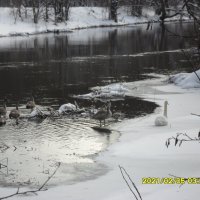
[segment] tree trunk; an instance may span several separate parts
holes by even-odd
[[[48,0],[45,0],[45,21],[48,22],[49,18],[49,13],[48,15],[49,9],[48,8],[49,4],[48,6]]]
[[[65,0],[64,4],[65,10],[65,12],[64,17],[66,21],[69,19],[69,14],[70,2],[71,4],[70,0]]]
[[[110,19],[115,21],[117,23],[118,22],[117,15],[118,4],[118,0],[111,0],[110,5]]]
[[[131,0],[131,15],[136,16],[141,16],[142,15],[142,11],[141,0]]]
[[[39,16],[40,4],[39,0],[33,0],[32,3],[33,16],[34,20],[33,18],[35,24],[39,23],[38,22]]]

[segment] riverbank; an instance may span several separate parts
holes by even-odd
[[[192,86],[188,89],[182,84],[178,86],[173,84],[168,84],[166,76],[157,76],[159,77],[147,80],[124,84],[129,90],[128,95],[137,96],[156,103],[161,106],[152,114],[144,117],[128,120],[115,124],[112,128],[121,132],[122,135],[117,143],[109,147],[108,151],[104,152],[97,158],[96,162],[105,164],[111,169],[108,173],[93,180],[85,181],[72,185],[65,185],[51,188],[47,191],[38,193],[38,195],[28,196],[23,197],[24,200],[29,199],[39,200],[52,199],[58,199],[63,200],[67,199],[74,200],[83,200],[87,199],[108,200],[115,199],[119,200],[130,199],[134,199],[122,177],[119,170],[118,165],[123,166],[127,171],[137,186],[144,200],[153,200],[161,198],[164,200],[171,199],[184,200],[196,199],[199,194],[199,184],[184,184],[181,188],[179,184],[142,184],[142,178],[147,177],[156,177],[161,178],[166,177],[170,177],[169,174],[181,177],[199,177],[200,172],[199,168],[200,162],[199,158],[200,154],[200,146],[198,142],[183,142],[181,147],[175,146],[173,141],[167,149],[165,144],[167,139],[176,135],[176,133],[186,133],[192,138],[198,136],[199,128],[199,122],[200,118],[190,114],[193,113],[199,114],[200,91],[199,87],[193,88]],[[154,122],[157,115],[162,114],[163,110],[163,104],[166,99],[169,103],[168,110],[168,125],[163,127],[155,127]],[[1,197],[16,191],[6,188],[0,188]],[[197,78],[189,74],[184,76],[185,80],[191,81],[191,77]],[[181,76],[176,76],[174,83],[179,84],[177,79]],[[15,197],[12,199],[19,199],[19,197]]]
[[[49,19],[49,22],[46,22],[42,19],[39,20],[38,24],[34,24],[31,14],[31,10],[29,10],[29,14],[27,18],[22,20],[17,17],[16,22],[14,17],[12,8],[0,8],[0,37],[11,36],[25,36],[44,33],[55,32],[63,32],[72,31],[78,29],[90,28],[99,27],[106,27],[119,26],[148,23],[149,21],[154,22],[158,22],[159,18],[153,10],[143,10],[143,17],[136,17],[130,16],[129,11],[128,13],[128,8],[120,8],[118,11],[118,21],[116,24],[113,20],[108,20],[108,9],[100,7],[72,7],[70,9],[69,20],[65,23],[61,23],[55,24],[53,19]],[[170,21],[175,21],[180,19],[180,17],[175,17],[170,19]]]

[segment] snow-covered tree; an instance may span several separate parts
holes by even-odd
[[[141,0],[131,0],[131,14],[134,16],[141,16],[142,14],[142,5],[143,7],[142,3],[144,3],[144,0],[143,1]]]
[[[184,8],[183,4],[183,0],[178,0],[180,1],[176,0],[172,1],[173,0],[153,0],[152,2],[154,3],[156,11],[156,14],[160,15],[160,20],[161,20],[163,24],[165,20],[165,19],[174,17],[178,15],[182,15],[182,12]]]
[[[41,8],[41,4],[40,0],[32,0],[31,2],[32,6],[33,20],[35,24],[37,24],[39,19],[40,10]]]
[[[110,0],[110,19],[115,21],[116,23],[118,21],[117,16],[118,2],[118,0]]]

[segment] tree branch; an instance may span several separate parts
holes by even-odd
[[[171,143],[171,141],[174,141],[174,145],[176,146],[179,145],[179,148],[181,146],[183,142],[200,142],[200,131],[198,134],[198,137],[193,137],[195,138],[190,137],[188,134],[184,133],[177,133],[177,136],[175,137],[168,138],[165,144],[167,148],[168,148]]]
[[[32,190],[28,190],[26,191],[20,192],[20,190],[19,186],[16,192],[16,193],[6,196],[2,197],[0,197],[0,200],[6,199],[10,198],[14,196],[23,195],[30,193],[36,194],[38,192],[48,190],[43,188],[46,186],[46,185],[51,179],[55,174],[59,168],[61,164],[60,161],[57,165],[56,169],[55,170],[41,186],[39,189]]]
[[[192,113],[190,114],[196,116],[200,117],[200,115]]]

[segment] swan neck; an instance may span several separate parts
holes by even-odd
[[[7,104],[6,106],[7,102],[7,99],[4,99],[4,107],[6,110],[7,106]]]
[[[167,103],[165,103],[164,106],[164,112],[163,114],[166,118],[167,116]]]

